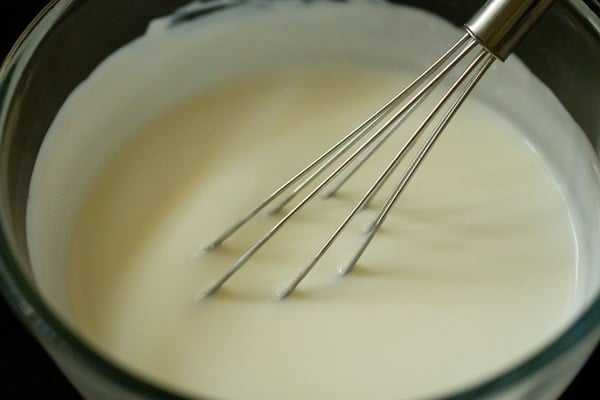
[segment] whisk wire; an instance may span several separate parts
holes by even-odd
[[[371,148],[338,183],[324,194],[325,198],[331,197],[370,157],[394,132],[398,126],[402,124],[418,106],[428,96],[438,83],[443,74],[461,60],[477,43],[466,33],[440,58],[400,93],[393,98],[385,105],[348,135],[348,140],[337,149],[333,155],[328,157],[333,152],[331,148],[318,159],[322,160],[328,159],[323,164],[291,192],[287,197],[271,210],[271,213],[279,212],[299,193],[327,169],[387,116],[419,87],[441,68],[456,51],[467,44],[467,48],[462,51],[457,58],[436,75],[424,88],[415,95],[399,110],[372,136],[382,137],[372,146],[373,141],[369,140],[367,145],[360,148],[360,152],[371,145]],[[339,170],[345,169],[348,164],[344,164]]]
[[[429,137],[401,178],[384,205],[367,229],[366,234],[359,247],[352,258],[339,272],[343,275],[348,274],[355,266],[360,258],[383,223],[398,198],[412,178],[417,169],[433,145],[461,105],[487,70],[495,60],[495,57],[483,49],[477,58],[459,80],[456,85],[447,92],[445,96],[437,106],[441,106],[466,78],[471,73],[476,70],[474,74],[464,90],[455,101]],[[391,170],[395,169],[399,161],[395,159],[392,163]],[[439,107],[436,107],[435,112],[439,111]]]
[[[341,149],[347,149],[364,135],[383,118],[391,113],[394,105],[402,101],[419,85],[426,80],[460,48],[468,42],[473,40],[469,34],[465,34],[442,56],[407,87],[400,93],[390,100],[382,107],[357,127],[302,169],[282,185],[255,207],[249,210],[245,215],[235,222],[210,243],[202,248],[200,252],[206,252],[215,249],[286,191],[295,183],[321,163],[331,157],[336,152]],[[277,206],[274,211],[280,210],[283,207]],[[335,161],[336,157],[328,165]],[[326,168],[321,168],[321,172]]]
[[[351,259],[339,272],[343,275],[349,273],[354,267],[381,226],[392,207],[441,133],[454,115],[456,111],[494,60],[494,56],[489,54],[486,50],[481,50],[477,57],[471,63],[436,105],[419,127],[414,132],[409,141],[420,136],[433,119],[440,111],[444,105],[461,86],[468,77],[472,76],[470,81],[444,115],[432,133],[421,148],[373,221],[366,233],[365,238]],[[279,294],[279,298],[282,299],[290,295],[318,262],[331,246],[349,222],[358,213],[365,203],[381,186],[391,175],[409,150],[410,144],[406,143],[404,147],[398,152],[360,201],[356,205],[321,248],[284,291]]]
[[[325,195],[330,197],[357,171],[435,89],[446,75],[479,45],[469,34],[465,35],[404,90],[356,128],[286,182],[206,247],[205,251],[216,248],[272,202],[293,186],[298,184],[271,212],[278,212],[319,176],[326,171],[347,152],[352,152],[338,165],[257,241],[215,282],[199,296],[206,297],[214,294],[262,247],[279,231],[288,220],[343,172],[347,171]],[[351,220],[379,191],[432,120],[473,71],[477,71],[467,86],[447,112],[421,148],[370,225],[361,244],[348,263],[340,270],[340,274],[347,274],[352,270],[388,214],[393,205],[441,132],[485,71],[494,60],[494,56],[483,48],[467,68],[444,95],[432,111],[408,139],[361,199],[305,267],[279,295],[280,299],[288,297],[315,266]],[[483,67],[477,68],[484,59]]]
[[[388,127],[387,131],[377,143],[334,185],[324,194],[326,198],[333,196],[375,152],[395,131],[397,127],[409,118],[413,111],[417,109],[427,98],[436,87],[444,73],[449,69],[455,66],[476,44],[472,37],[468,34],[465,34],[441,57],[416,79],[403,91],[394,99],[394,103],[399,102],[413,93],[425,80],[430,78],[434,74],[448,61],[448,59],[462,48],[464,48],[453,61],[431,79],[430,85],[428,85],[421,91],[414,95],[407,105],[397,113],[397,120],[392,126]],[[388,107],[390,113],[392,109],[390,101],[384,108]]]

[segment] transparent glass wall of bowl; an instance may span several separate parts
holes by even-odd
[[[0,215],[2,219],[2,234],[0,238],[0,287],[17,315],[38,339],[81,393],[89,400],[117,399],[180,399],[184,398],[143,381],[113,365],[83,342],[54,315],[37,293],[31,276],[26,249],[25,214],[29,182],[36,156],[48,126],[68,94],[110,53],[143,33],[151,19],[168,14],[189,0],[58,0],[48,14],[31,31],[14,54],[0,82]],[[584,130],[596,148],[600,145],[600,73],[600,28],[597,17],[593,16],[581,0],[558,1],[516,51],[529,68],[552,89]],[[524,364],[491,381],[450,397],[458,399],[484,398],[497,399],[551,399],[557,397],[595,346],[600,336],[600,301],[597,297],[584,315],[571,329],[549,348]],[[435,0],[393,1],[427,9],[460,25],[484,2],[477,0],[439,1]],[[210,18],[209,12],[188,18]]]

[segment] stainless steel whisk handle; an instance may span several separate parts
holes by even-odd
[[[499,59],[504,60],[509,56],[514,48],[555,0],[488,0],[485,4],[471,19],[465,26],[468,33],[472,36]]]

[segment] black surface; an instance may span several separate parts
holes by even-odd
[[[0,337],[2,341],[2,346],[0,350],[0,399],[62,399],[67,400],[80,399],[80,397],[61,374],[43,350],[11,313],[4,301],[0,299]],[[0,58],[4,58],[12,45],[29,22],[46,5],[46,0],[0,0]],[[600,398],[600,391],[595,383],[600,369],[600,351],[597,350],[573,383],[561,398],[561,400],[584,399],[595,399]]]

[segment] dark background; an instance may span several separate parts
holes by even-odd
[[[52,399],[71,400],[80,398],[39,346],[11,313],[4,301],[0,298],[0,335],[3,345],[0,349],[0,399]],[[4,58],[19,35],[33,18],[46,4],[48,0],[0,0],[0,59]],[[560,399],[562,400],[585,399],[595,399],[600,398],[600,390],[595,381],[599,377],[595,371],[600,371],[600,350],[597,350],[573,383]]]

